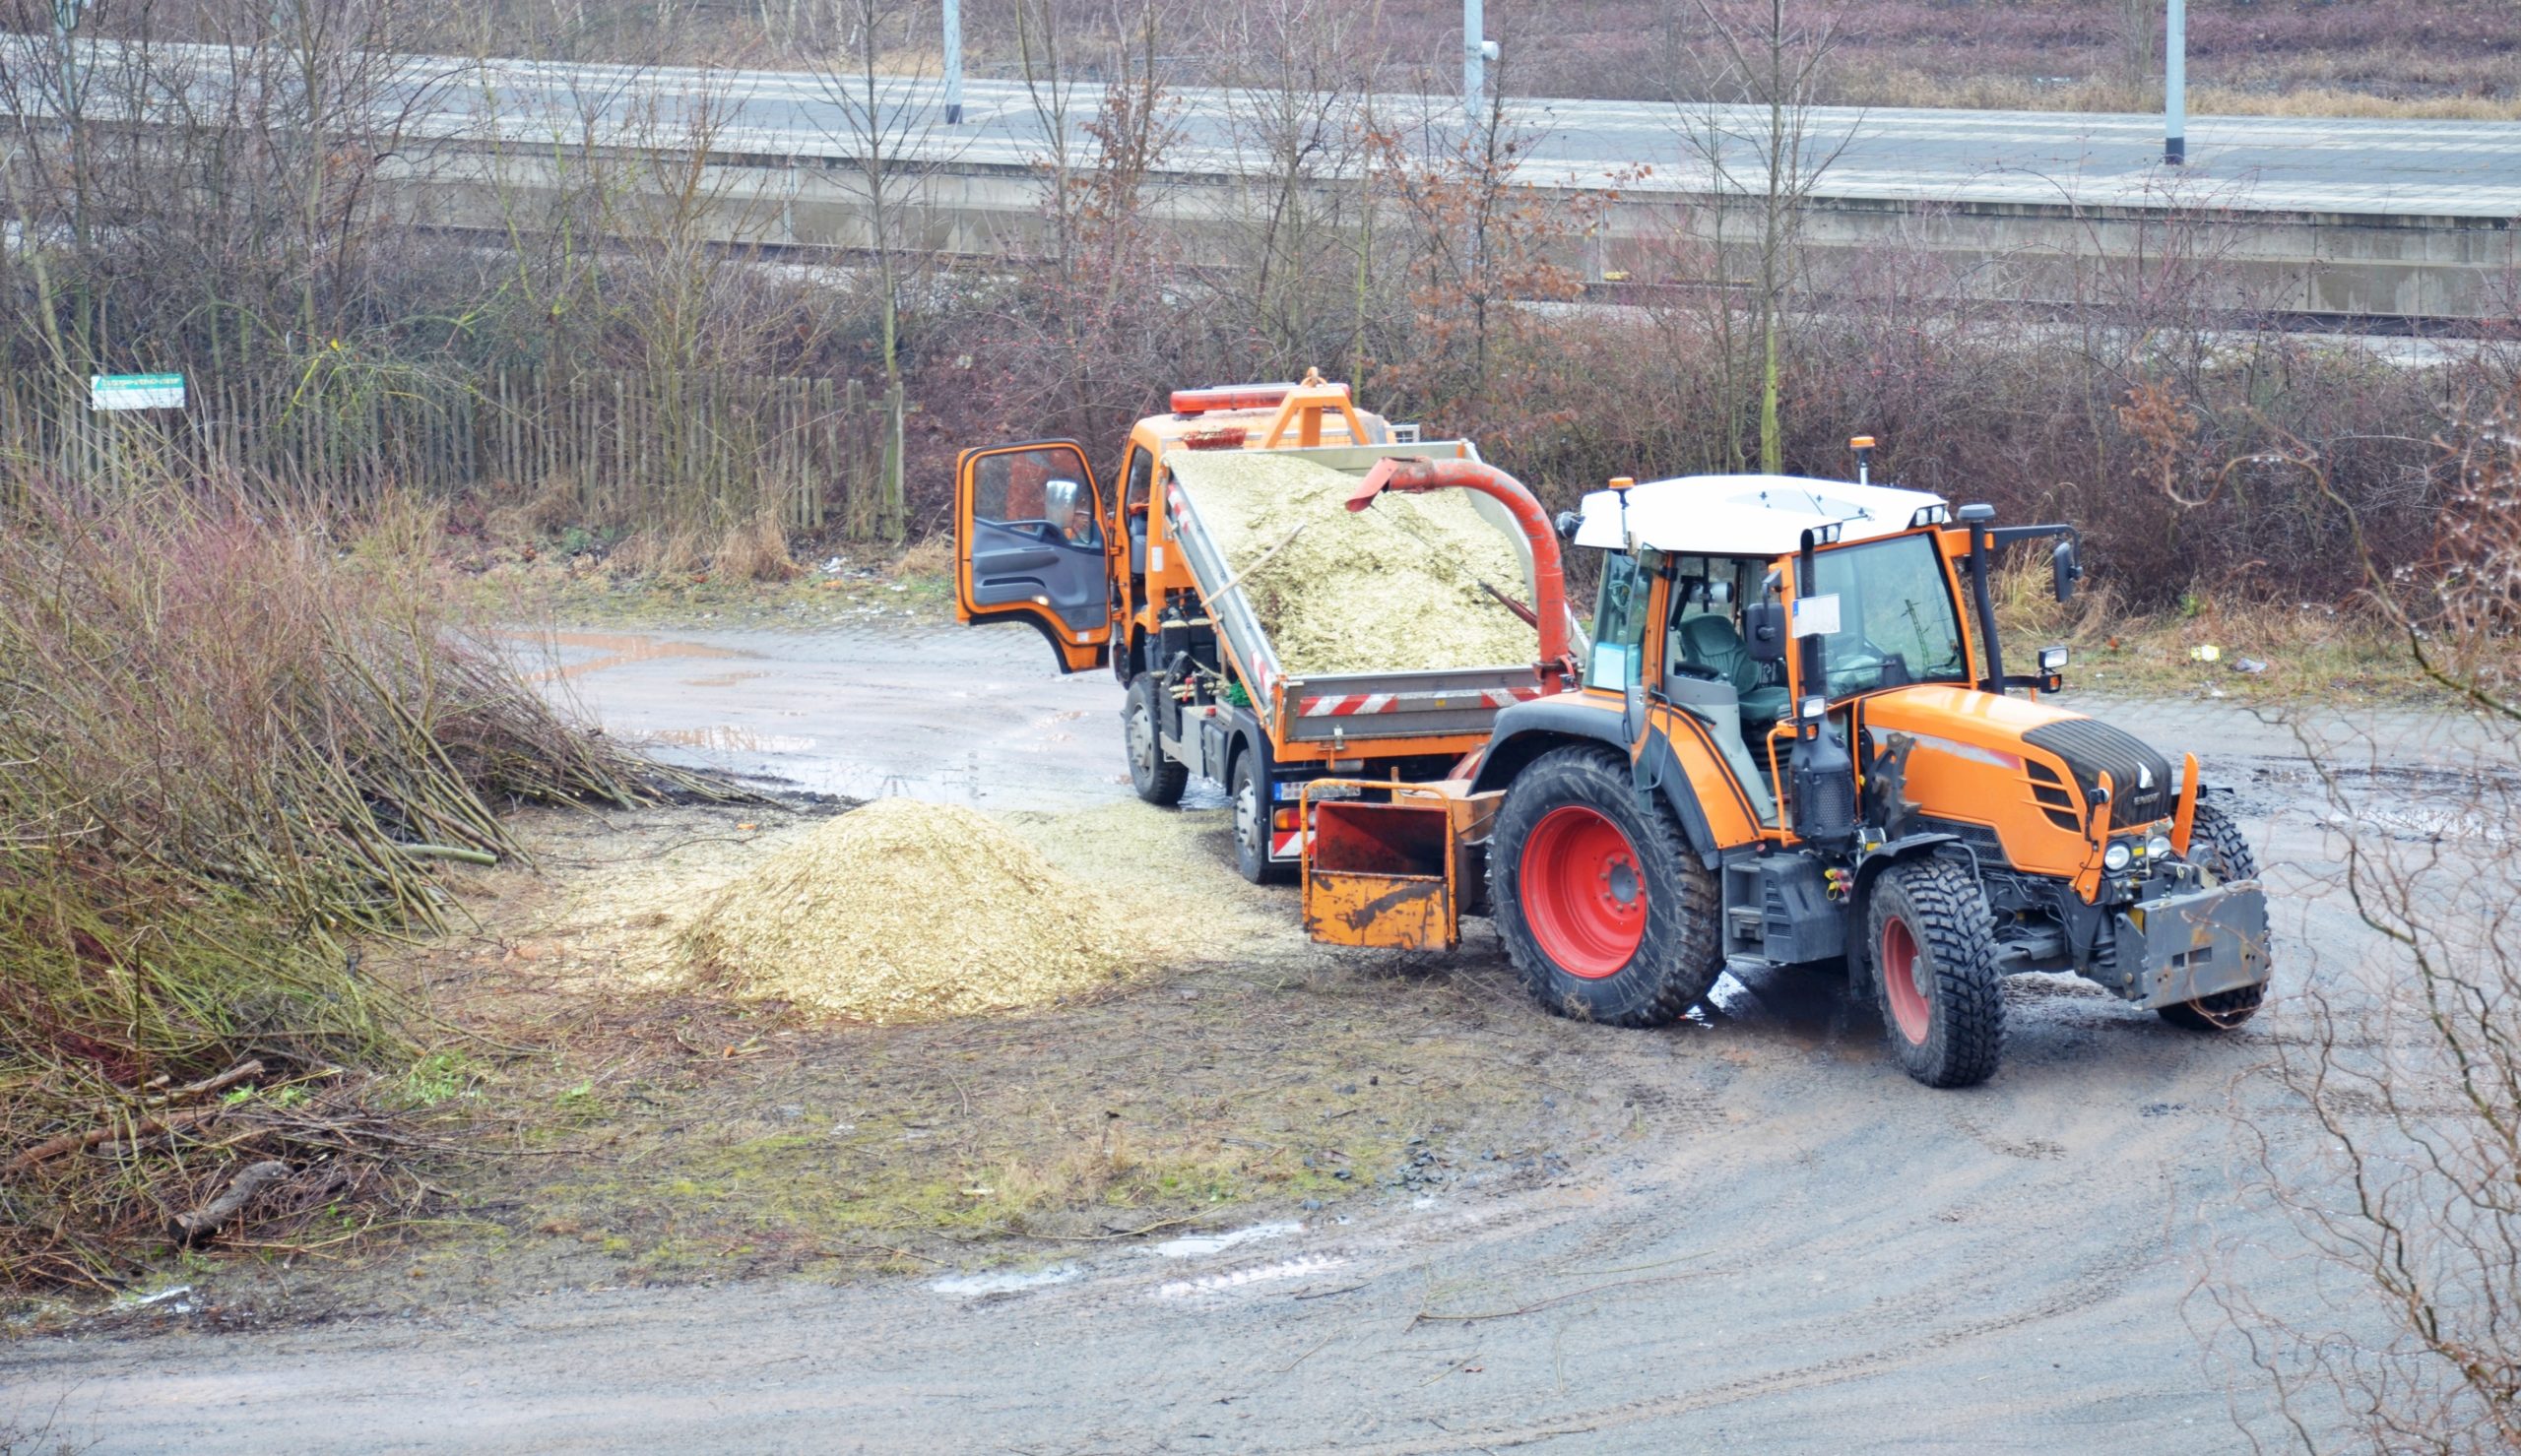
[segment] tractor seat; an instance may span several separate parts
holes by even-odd
[[[1761,683],[1761,669],[1728,617],[1713,613],[1688,618],[1677,629],[1684,662],[1730,682],[1735,688],[1746,732],[1765,733],[1786,711],[1789,693],[1785,687]]]

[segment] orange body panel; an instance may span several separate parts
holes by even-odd
[[[964,625],[990,620],[1025,619],[1037,623],[1060,655],[1067,671],[1084,670],[1101,664],[1113,634],[1109,623],[1081,630],[1072,628],[1044,601],[986,604],[976,602],[970,555],[958,549],[955,573],[955,616]],[[1088,491],[1097,515],[1102,514],[1100,488],[1083,449],[1071,441],[1056,440],[964,450],[957,457],[954,501],[954,534],[957,541],[970,540],[974,528],[974,477],[980,463],[992,457],[1042,453],[1064,455],[1072,461],[1073,477]],[[1106,532],[1103,548],[1106,574],[1113,569],[1113,536]],[[1040,482],[1032,481],[1033,500],[1040,500]]]
[[[1311,938],[1325,943],[1417,950],[1451,950],[1456,946],[1463,894],[1462,848],[1480,834],[1502,800],[1502,793],[1466,794],[1457,783],[1402,788],[1361,780],[1320,780],[1308,785],[1299,805],[1313,828],[1303,862],[1302,899],[1304,923]],[[1390,791],[1390,802],[1315,798],[1314,792],[1334,788]]]
[[[1892,731],[1907,735],[1915,744],[1907,764],[1904,797],[1933,817],[1988,826],[1996,833],[2013,867],[2073,880],[2098,871],[2098,848],[2082,827],[2092,811],[2063,758],[2023,742],[2023,734],[2050,724],[2089,717],[2044,703],[1955,685],[1920,685],[1885,691],[1862,700],[1862,723],[1878,743]],[[2075,802],[2076,828],[2057,825],[2035,799],[2025,759],[2036,759],[2056,773]]]

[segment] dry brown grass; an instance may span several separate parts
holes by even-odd
[[[904,548],[885,568],[885,574],[892,580],[948,577],[955,571],[957,564],[952,537],[941,533],[921,538]]]
[[[27,495],[44,505],[0,535],[0,1285],[109,1284],[168,1237],[168,1221],[251,1160],[280,1159],[290,1170],[245,1211],[255,1240],[295,1236],[329,1209],[338,1234],[418,1194],[379,1075],[412,1060],[405,1006],[358,969],[363,942],[460,920],[446,868],[518,856],[500,812],[520,800],[635,802],[652,796],[651,772],[627,750],[563,722],[497,650],[447,613],[428,582],[431,512],[388,510],[374,538],[344,538],[244,500],[205,503],[177,493],[67,505],[56,481]],[[175,1089],[252,1062],[256,1068],[208,1102],[186,1102]]]
[[[2224,593],[2189,593],[2175,608],[2150,612],[2131,610],[2111,584],[2088,582],[2070,604],[2055,602],[2045,562],[2027,559],[2011,563],[1998,580],[1997,603],[2013,669],[2035,647],[2061,643],[2074,651],[2068,683],[2083,691],[2127,696],[2225,696],[2237,699],[2358,703],[2377,701],[2434,702],[2443,694],[2426,682],[2407,656],[2404,640],[2374,614],[2327,603],[2276,602]],[[2196,653],[2214,648],[2215,661],[2200,661]],[[2241,670],[2246,663],[2264,664],[2262,671]]]
[[[1888,69],[1843,80],[1842,102],[1866,106],[2111,113],[2154,113],[2165,103],[2160,85],[2101,77],[2045,83],[2016,75],[1946,75],[1911,69]],[[2189,90],[2190,115],[2468,120],[2493,121],[2521,119],[2521,97],[2462,95],[2393,96],[2336,85],[2290,85],[2279,87],[2201,86]]]
[[[710,557],[710,569],[717,575],[738,580],[762,583],[790,581],[804,571],[791,554],[787,536],[776,509],[764,509],[745,521],[726,529]]]

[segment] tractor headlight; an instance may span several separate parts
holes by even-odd
[[[2172,844],[2168,836],[2157,832],[2148,839],[2146,848],[2148,860],[2161,860],[2168,857],[2172,852]]]
[[[2104,851],[2103,863],[2105,869],[2112,872],[2123,871],[2130,865],[2134,854],[2126,842],[2112,842]]]
[[[2039,650],[2037,661],[2040,671],[2051,674],[2062,671],[2069,663],[2069,649],[2063,646],[2053,646]]]

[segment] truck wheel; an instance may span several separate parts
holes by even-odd
[[[2000,1060],[2004,1010],[1993,918],[1980,886],[1967,870],[1946,860],[1924,857],[1898,862],[1883,872],[1868,897],[1868,945],[1889,1045],[1907,1073],[1929,1087],[1956,1088],[1981,1083],[1993,1074]]]
[[[1669,1022],[1710,990],[1722,966],[1716,880],[1693,855],[1669,813],[1641,804],[1626,763],[1607,749],[1569,746],[1541,756],[1516,778],[1499,811],[1488,856],[1489,899],[1499,934],[1532,996],[1553,1013],[1626,1027],[1649,1027]]]
[[[2193,816],[2190,858],[2222,881],[2255,879],[2259,873],[2253,853],[2238,826],[2218,806],[2200,802]],[[2264,1001],[2264,981],[2156,1009],[2165,1021],[2187,1030],[2212,1033],[2234,1029],[2255,1015]]]
[[[1160,704],[1157,694],[1161,686],[1156,673],[1141,673],[1131,685],[1124,710],[1125,741],[1133,788],[1142,800],[1163,807],[1177,806],[1187,787],[1188,767],[1165,757],[1160,739]]]
[[[1254,765],[1259,755],[1248,749],[1237,757],[1230,773],[1229,791],[1233,810],[1234,838],[1238,869],[1249,882],[1258,885],[1286,883],[1292,867],[1269,859],[1272,804],[1266,797]]]

